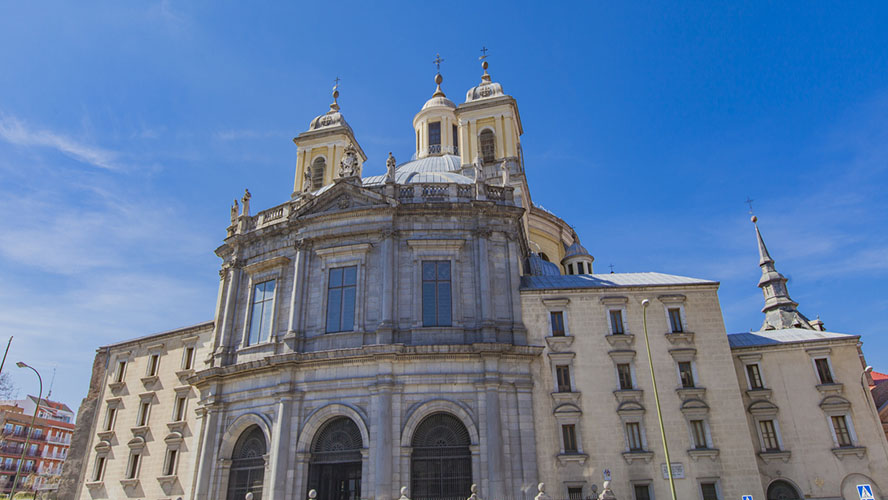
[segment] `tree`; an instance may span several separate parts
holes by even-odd
[[[2,373],[0,376],[0,400],[9,400],[16,399],[18,396],[19,390],[12,381],[8,373]]]

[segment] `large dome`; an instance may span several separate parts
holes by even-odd
[[[453,155],[442,155],[440,156],[430,156],[409,161],[396,167],[395,176],[395,181],[400,184],[429,183],[444,183],[473,184],[474,180],[459,173],[461,165],[460,157]],[[363,185],[381,184],[385,182],[385,175],[363,178]]]

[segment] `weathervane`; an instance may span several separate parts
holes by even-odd
[[[433,63],[437,65],[436,66],[439,73],[440,71],[440,64],[445,60],[440,57],[440,54],[436,53],[436,57],[434,61],[433,59]]]

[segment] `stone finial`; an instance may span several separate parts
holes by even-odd
[[[552,500],[550,496],[549,495],[545,493],[545,483],[541,482],[538,485],[538,493],[534,498],[534,500]]]
[[[400,496],[399,500],[410,500],[407,495],[408,491],[408,489],[405,485],[400,488]]]
[[[610,487],[611,480],[605,480],[602,485],[602,491],[598,498],[600,500],[616,500],[616,497]]]
[[[245,500],[253,500],[254,496],[252,492],[247,492],[245,496]]]
[[[317,495],[317,491],[315,489],[311,489],[308,494],[309,498],[309,499],[313,500],[316,499]]]
[[[472,484],[470,489],[471,493],[471,494],[468,500],[482,500],[480,496],[478,494],[478,488],[476,484]]]
[[[248,189],[244,189],[246,190],[242,199],[243,206],[242,215],[246,216],[250,216],[250,203],[251,195]]]
[[[230,215],[231,225],[235,224],[237,220],[239,209],[238,199],[234,199],[232,207],[231,205]]]

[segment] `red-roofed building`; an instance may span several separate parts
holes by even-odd
[[[0,402],[0,491],[9,493],[24,450],[24,461],[19,472],[17,490],[50,491],[57,489],[63,463],[67,457],[74,427],[73,420],[74,414],[68,406],[62,403],[41,400],[33,430],[28,437],[32,417],[37,406],[37,397],[29,396],[23,400]]]
[[[870,387],[881,384],[880,383],[888,381],[888,374],[885,374],[874,371],[871,371],[871,377],[874,384]]]

